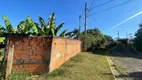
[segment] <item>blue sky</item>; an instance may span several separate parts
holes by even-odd
[[[56,16],[56,21],[57,25],[61,23],[65,23],[64,28],[61,30],[68,29],[69,32],[75,28],[78,28],[78,16],[81,15],[82,15],[81,27],[83,27],[80,29],[84,30],[84,3],[87,1],[89,9],[93,0],[1,0],[0,11],[0,16],[5,15],[8,17],[13,25],[13,26],[17,26],[20,21],[25,20],[26,16],[30,16],[34,21],[38,22],[38,14],[41,15],[47,22],[49,15],[53,12],[55,12]],[[104,33],[113,36],[114,38],[117,37],[117,31],[120,31],[120,37],[126,37],[126,32],[134,34],[137,30],[138,29],[138,25],[142,20],[142,14],[130,20],[107,32],[106,31],[117,24],[130,17],[141,11],[142,11],[142,4],[141,6],[142,0],[130,0],[130,2],[126,4],[103,12],[89,17],[88,18],[87,28],[98,28]],[[90,14],[103,10],[116,5],[124,2],[129,0],[115,0],[107,4],[94,9],[88,13]],[[110,0],[95,0],[93,6],[95,6]],[[2,17],[0,19],[0,25],[1,23],[4,27],[4,23]],[[95,20],[92,19],[94,18]]]

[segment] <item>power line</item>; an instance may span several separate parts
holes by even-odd
[[[100,13],[114,8],[121,6],[130,2],[134,0],[129,0],[127,1],[126,1],[122,3],[116,5],[106,9],[96,12],[90,15],[88,15],[88,17],[92,16],[92,15]]]
[[[95,6],[89,9],[90,12],[92,9],[93,9],[101,6],[109,3],[115,0],[110,0],[108,1],[103,3]]]
[[[92,7],[95,1],[96,0],[93,0],[92,5],[91,3],[90,9]]]
[[[101,29],[102,27],[102,26],[97,20],[92,17],[92,18],[97,24]]]

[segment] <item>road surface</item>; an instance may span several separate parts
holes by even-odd
[[[127,70],[124,71],[129,74],[127,75],[120,75],[120,77],[124,77],[133,78],[135,80],[142,80],[142,55],[139,54],[135,52],[131,46],[123,46],[125,45],[115,48],[117,49],[112,50],[110,55],[112,58],[112,60]]]

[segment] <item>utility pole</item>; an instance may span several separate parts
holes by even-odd
[[[78,28],[79,32],[77,36],[77,39],[80,39],[80,35],[81,29],[81,14],[79,17],[79,27]]]
[[[87,31],[86,33],[87,29],[87,16],[88,12],[87,3],[85,3],[85,25],[84,23],[85,29],[85,34],[87,37]]]
[[[81,14],[79,17],[79,33],[80,35],[81,27]]]
[[[87,37],[87,17],[88,12],[87,3],[85,3],[85,24],[84,22],[85,30],[85,36]],[[84,48],[86,51],[87,49],[87,38],[86,38],[85,37]]]
[[[128,40],[128,35],[126,31],[126,37]]]
[[[117,35],[118,33],[118,38],[120,38],[119,34],[119,30],[118,32]]]

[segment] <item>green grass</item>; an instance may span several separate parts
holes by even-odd
[[[82,53],[79,54],[68,61],[58,69],[48,74],[41,75],[39,78],[39,80],[114,80],[114,78],[112,74],[107,61],[105,56],[103,55],[99,55],[87,53],[82,52]]]
[[[114,78],[109,67],[106,57],[103,55],[92,54],[87,52],[83,52],[74,57],[69,60],[59,68],[50,73],[40,75],[38,78],[39,79],[34,79],[35,80],[114,80]],[[30,75],[28,74],[24,74],[12,73],[12,74],[9,78],[9,80],[24,80],[28,77],[30,77]],[[32,79],[30,79],[30,80],[34,80]]]
[[[12,72],[12,76],[11,74],[9,78],[7,79],[9,80],[24,80],[29,77],[33,75],[29,73],[24,72],[26,73],[22,73],[20,74],[15,71],[17,70],[13,70]],[[31,80],[31,79],[30,78],[30,80]]]

